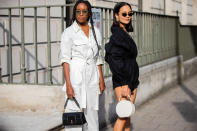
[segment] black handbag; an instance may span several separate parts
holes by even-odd
[[[62,121],[63,125],[67,126],[76,125],[82,125],[86,123],[86,118],[85,120],[84,112],[80,111],[82,112],[64,112],[62,116]],[[79,108],[80,109],[79,103],[77,101],[74,97],[73,97],[72,101],[73,99],[74,101]],[[65,111],[69,98],[67,98],[67,99],[64,106],[64,111]]]

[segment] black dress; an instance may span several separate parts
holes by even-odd
[[[105,46],[106,53],[105,57],[105,61],[109,64],[110,69],[112,73],[113,88],[115,88],[119,86],[128,85],[132,92],[135,88],[137,88],[139,84],[139,69],[138,65],[136,61],[137,53],[137,48],[135,43],[128,33],[127,33],[120,27],[112,27],[112,36],[110,37],[110,41]]]

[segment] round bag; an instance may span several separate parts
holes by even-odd
[[[123,118],[130,117],[131,115],[135,113],[135,105],[129,100],[121,100],[122,96],[121,96],[118,103],[117,102],[116,108],[116,112],[118,116],[118,117]],[[130,96],[129,97],[131,100]]]

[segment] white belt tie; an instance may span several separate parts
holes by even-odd
[[[86,75],[87,69],[87,65],[96,64],[96,63],[94,59],[88,59],[74,58],[74,60],[77,59],[78,61],[82,61],[84,64],[84,68],[82,72],[82,78],[83,82],[82,83],[81,98],[81,108],[86,108],[87,96],[87,91],[86,87],[87,87]]]

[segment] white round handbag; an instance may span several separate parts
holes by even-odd
[[[118,116],[118,117],[123,118],[129,117],[133,114],[135,113],[135,105],[129,100],[124,100],[126,99],[122,100],[121,101],[122,95],[119,99],[119,101],[116,106],[116,112]],[[129,97],[131,100],[130,96]]]

